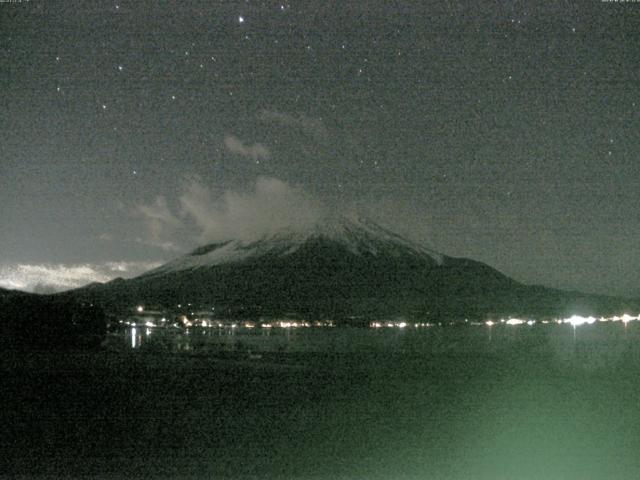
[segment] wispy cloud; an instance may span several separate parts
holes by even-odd
[[[258,143],[251,145],[245,143],[237,137],[231,134],[225,135],[224,142],[225,146],[230,152],[247,157],[255,161],[259,161],[263,159],[268,159],[270,155],[270,151],[265,145]]]
[[[147,237],[143,238],[138,237],[134,241],[167,251],[181,251],[180,247],[174,243],[173,239],[177,231],[183,227],[182,221],[175,215],[171,211],[164,196],[157,196],[155,200],[150,204],[138,204],[133,210],[133,215],[143,219],[148,232]]]
[[[200,232],[199,241],[214,241],[230,239],[251,240],[286,227],[294,228],[303,227],[313,224],[322,213],[323,209],[319,202],[301,190],[278,179],[264,176],[259,177],[250,189],[243,191],[228,191],[217,198],[213,198],[208,188],[197,180],[192,180],[179,200],[184,214],[193,220]]]
[[[48,293],[76,288],[94,282],[105,282],[117,277],[133,277],[160,265],[160,262],[129,261],[113,261],[104,263],[68,264],[17,264],[0,267],[0,287],[12,289],[16,289],[41,293]]]
[[[316,199],[299,188],[276,178],[264,176],[260,176],[250,185],[243,189],[229,190],[216,196],[199,177],[193,177],[185,181],[183,190],[178,199],[178,208],[172,211],[162,197],[158,197],[151,205],[138,205],[135,210],[136,215],[142,218],[149,229],[149,238],[137,238],[136,242],[174,252],[183,252],[191,247],[208,242],[236,239],[250,241],[285,228],[296,230],[304,229],[316,223],[319,218],[325,214],[325,207]]]
[[[133,241],[138,244],[151,247],[168,252],[184,252],[184,247],[172,241],[168,240],[160,241],[162,240],[156,240],[145,238],[140,237],[136,237]]]

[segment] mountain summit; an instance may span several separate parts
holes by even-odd
[[[429,264],[442,264],[444,256],[426,247],[406,239],[365,218],[340,216],[328,216],[319,221],[304,227],[286,228],[266,234],[255,240],[230,240],[209,244],[198,248],[189,254],[172,261],[143,275],[145,277],[234,263],[250,262],[266,256],[284,258],[295,254],[311,244],[320,244],[331,245],[349,255],[368,257],[382,257],[386,256],[398,258],[405,256],[419,258]]]
[[[480,262],[446,256],[402,237],[365,218],[328,217],[302,228],[283,228],[252,240],[232,239],[206,245],[138,277],[79,290],[78,294],[112,307],[141,303],[168,306],[189,303],[211,307],[224,316],[261,317],[278,317],[284,315],[352,321],[402,316],[429,321],[516,315],[547,316],[584,313],[594,314],[620,310],[627,307],[623,300],[525,285]]]

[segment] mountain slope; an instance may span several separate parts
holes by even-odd
[[[386,318],[400,315],[429,320],[472,318],[482,318],[491,315],[512,315],[547,316],[571,313],[603,313],[631,307],[624,300],[569,292],[522,284],[479,262],[445,256],[399,236],[369,221],[341,217],[323,221],[305,230],[285,229],[252,241],[232,240],[203,246],[158,268],[131,280],[120,280],[81,290],[78,294],[114,307],[139,303],[163,305],[167,307],[189,303],[212,307],[228,316],[280,316],[287,313],[313,318]]]
[[[0,289],[0,299],[11,298],[18,296],[32,296],[33,294],[26,292],[18,290],[12,290],[1,288]]]
[[[210,244],[199,248],[187,255],[170,262],[144,275],[151,276],[173,272],[247,261],[261,257],[283,257],[292,255],[305,247],[311,241],[322,240],[345,250],[350,254],[378,257],[388,256],[393,257],[410,256],[422,258],[430,263],[441,263],[443,258],[441,254],[407,240],[369,221],[342,217],[338,219],[329,219],[314,225],[305,231],[286,229],[267,235],[256,241],[231,240],[224,242]]]

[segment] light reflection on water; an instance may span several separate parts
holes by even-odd
[[[606,350],[609,354],[633,345],[640,346],[640,325],[620,323],[598,323],[579,326],[553,323],[533,326],[488,325],[474,326],[469,325],[439,326],[425,329],[403,328],[321,328],[250,328],[226,326],[205,328],[193,327],[185,329],[171,328],[142,328],[131,327],[111,336],[109,343],[131,349],[163,352],[182,352],[213,353],[222,351],[233,352],[326,352],[347,353],[373,351],[418,354],[422,352],[489,352],[516,346],[526,345],[530,348],[546,347],[561,355],[580,350],[588,350],[591,354]]]
[[[129,337],[130,335],[131,343],[131,348],[135,349],[139,346],[141,342],[141,337],[140,339],[138,338],[140,334],[138,332],[136,327],[132,327],[128,332]]]

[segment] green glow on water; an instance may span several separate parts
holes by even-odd
[[[466,479],[636,479],[640,464],[640,345],[637,327],[618,324],[581,325],[574,340],[572,324],[554,325],[552,330],[523,326],[497,328],[478,327],[472,337],[455,330],[431,339],[434,350],[424,350],[426,339],[403,332],[372,333],[381,345],[393,345],[394,349],[341,352],[353,336],[332,340],[333,350],[322,353],[266,353],[259,359],[196,354],[192,349],[182,354],[137,351],[49,355],[44,353],[3,359],[5,386],[2,393],[8,435],[2,440],[3,458],[11,458],[10,473],[83,476],[114,472],[114,476],[220,478],[389,478],[461,480]],[[291,341],[311,342],[293,335]]]

